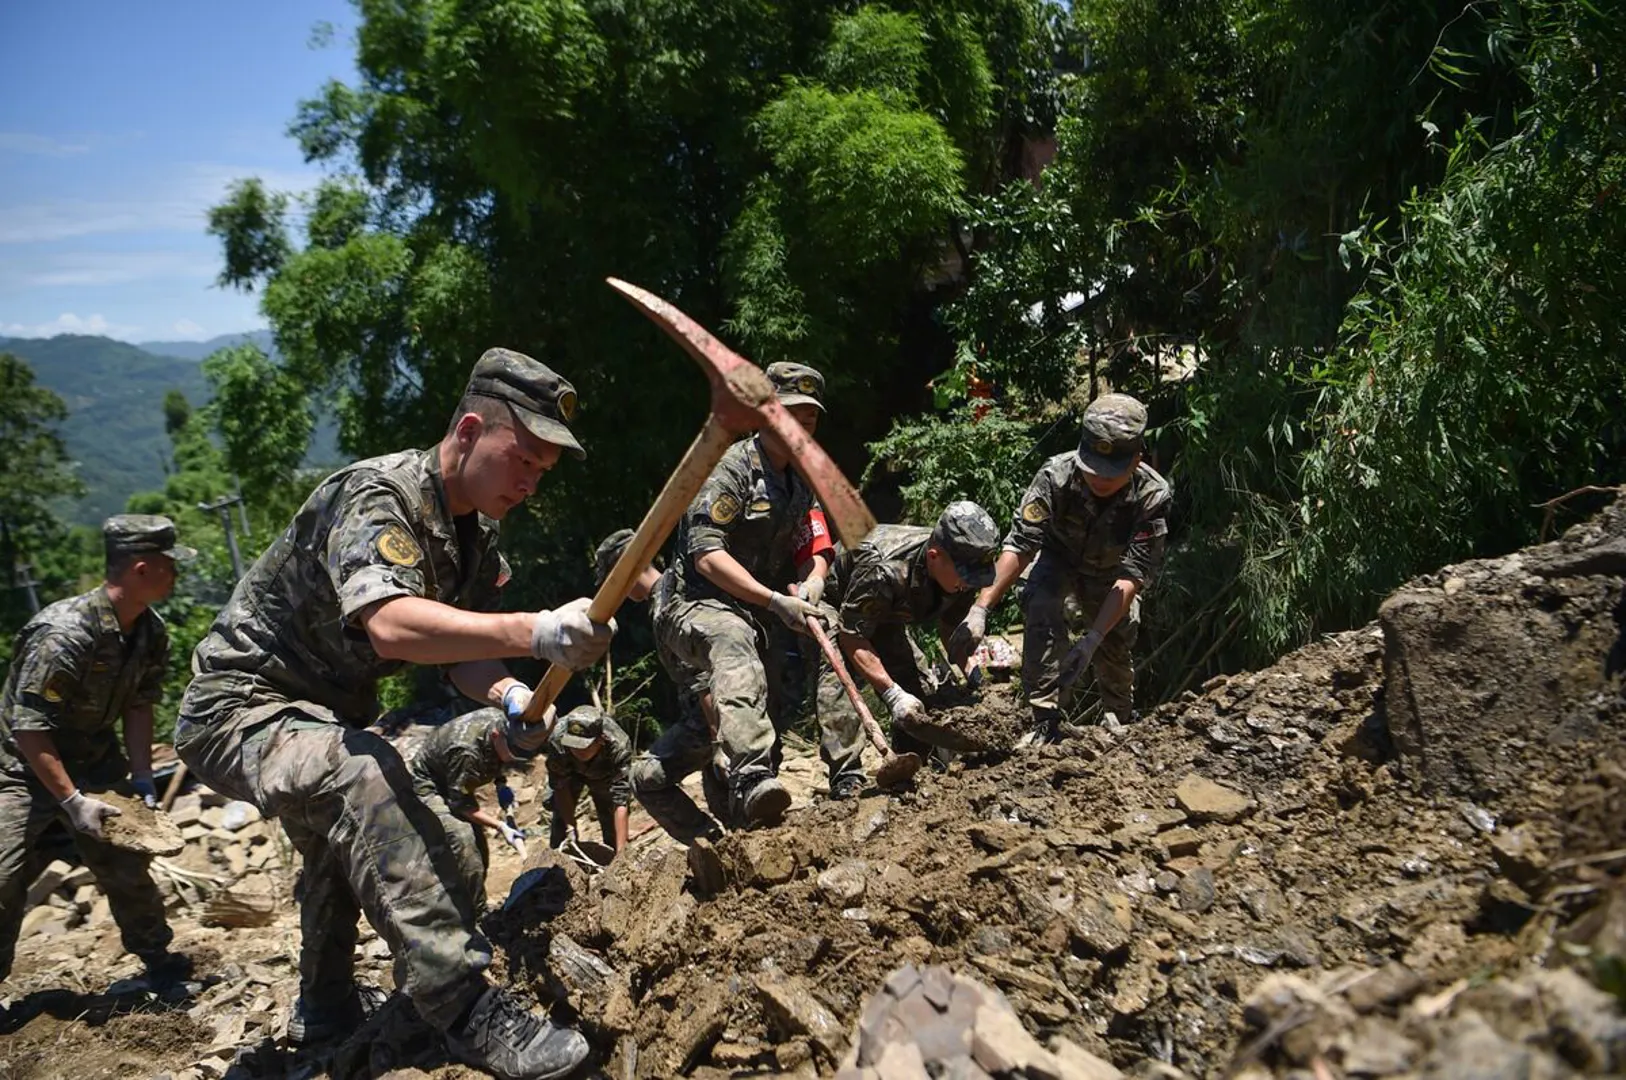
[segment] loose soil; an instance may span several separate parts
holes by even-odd
[[[653,830],[599,875],[551,852],[535,852],[526,866],[498,851],[490,891],[498,905],[521,869],[532,886],[486,922],[498,956],[492,972],[587,1031],[609,1077],[834,1075],[849,1058],[864,1004],[901,964],[940,965],[998,988],[1041,1042],[1058,1035],[1138,1076],[1393,1076],[1605,1074],[1626,1069],[1626,1022],[1609,991],[1626,993],[1626,698],[1620,669],[1626,569],[1609,560],[1626,535],[1626,509],[1617,508],[1557,543],[1518,556],[1452,567],[1406,586],[1374,625],[1314,642],[1263,671],[1219,678],[1118,732],[1075,728],[1060,745],[960,756],[945,772],[925,768],[906,791],[832,803],[820,795],[822,769],[805,747],[789,756],[785,774],[798,799],[781,828],[728,836],[717,846],[728,884],[712,896],[695,895],[683,849]],[[300,1058],[274,1044],[296,984],[297,920],[287,907],[271,927],[249,933],[202,929],[180,916],[181,944],[219,949],[218,982],[178,1006],[76,1020],[38,1005],[49,984],[95,993],[131,962],[103,930],[24,940],[11,981],[0,1076],[378,1075],[407,1065],[438,1077],[464,1076],[399,999],[344,1045]],[[1008,684],[938,712],[939,722],[1011,745],[1027,723]],[[1507,644],[1524,636],[1539,685],[1525,694]],[[388,985],[387,957],[375,938],[363,947],[364,970]]]

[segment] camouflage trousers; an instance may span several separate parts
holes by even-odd
[[[722,832],[722,823],[729,823],[729,803],[726,770],[714,765],[718,748],[712,739],[702,715],[686,716],[682,720],[666,728],[653,744],[636,759],[631,770],[631,781],[639,801],[662,828],[679,842],[688,843],[699,837],[716,838]],[[684,779],[697,771],[701,773],[703,790],[710,813],[701,810],[680,786]]]
[[[670,602],[662,610],[655,630],[673,656],[706,676],[718,717],[718,739],[729,761],[729,782],[737,791],[761,776],[777,774],[780,755],[779,730],[787,721],[783,690],[791,673],[786,659],[789,629],[761,624],[720,600]],[[826,765],[832,790],[849,775],[862,776],[862,739],[855,723],[850,729],[831,725],[837,718],[821,716],[820,755]]]
[[[358,917],[363,913],[393,951],[397,980],[425,1021],[444,1030],[463,1013],[486,985],[481,973],[491,962],[490,946],[476,928],[476,903],[470,892],[466,860],[460,860],[441,814],[414,791],[410,776],[395,747],[377,733],[340,725],[329,710],[304,702],[264,710],[271,719],[245,731],[227,723],[215,726],[180,719],[175,743],[183,761],[213,789],[254,804],[268,817],[277,817],[301,857],[301,993],[309,1007],[339,1006],[352,990]]]
[[[485,827],[455,816],[438,795],[423,797],[425,803],[440,819],[467,894],[472,898],[477,916],[489,909],[486,894],[486,879],[490,861],[490,851]]]
[[[1024,692],[1037,720],[1055,716],[1067,697],[1061,686],[1061,663],[1074,640],[1067,623],[1066,610],[1069,597],[1076,601],[1087,629],[1116,580],[1116,575],[1080,574],[1047,550],[1041,553],[1033,566],[1021,598],[1025,619],[1022,670]],[[1132,714],[1134,673],[1132,651],[1140,629],[1140,601],[1137,596],[1126,613],[1100,643],[1091,662],[1104,710],[1122,722],[1128,722]]]
[[[36,784],[8,775],[0,775],[0,980],[9,975],[16,943],[24,917],[28,888],[43,866],[35,854],[40,838],[49,826],[60,820],[69,833],[83,863],[91,871],[109,903],[126,951],[144,956],[163,953],[172,938],[160,892],[149,874],[150,857],[118,848],[73,830],[53,797]]]
[[[556,849],[565,841],[575,818],[567,819],[560,813],[555,801],[557,794],[562,790],[568,794],[573,808],[579,808],[581,795],[585,789],[591,797],[605,846],[615,847],[615,812],[617,808],[608,783],[590,784],[581,777],[572,775],[564,778],[550,778],[545,801],[551,812],[550,837],[549,846]]]

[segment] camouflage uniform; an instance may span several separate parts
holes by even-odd
[[[677,685],[680,719],[666,728],[632,765],[631,780],[640,802],[667,833],[685,844],[698,837],[716,838],[730,817],[726,771],[717,767],[718,748],[700,700],[709,691],[706,674],[684,662],[675,654],[667,638],[657,633],[657,655],[664,669]],[[665,571],[651,597],[652,619],[659,628],[661,611],[671,600],[676,585],[673,570]],[[684,777],[699,771],[709,813],[700,809],[679,785]]]
[[[457,861],[466,888],[478,908],[485,908],[485,882],[490,856],[485,828],[467,818],[481,807],[475,794],[481,787],[501,781],[505,770],[492,739],[492,732],[502,730],[507,722],[502,710],[491,706],[454,716],[444,705],[438,712],[445,718],[425,731],[410,732],[418,737],[397,739],[396,744],[408,766],[414,790],[422,801],[437,812]]]
[[[353,464],[326,479],[241,581],[193,656],[195,676],[184,698],[175,739],[182,758],[210,786],[278,818],[303,857],[301,995],[308,1008],[340,1008],[351,996],[358,915],[363,912],[392,949],[402,985],[425,1020],[444,1029],[485,988],[480,973],[490,962],[490,946],[475,928],[476,904],[440,813],[420,796],[400,755],[385,738],[364,728],[377,715],[377,681],[405,665],[379,656],[355,616],[376,601],[412,595],[479,612],[493,610],[510,573],[497,548],[498,524],[475,513],[454,519],[447,507],[437,448],[388,455]]]
[[[629,775],[632,756],[631,740],[614,720],[591,706],[582,706],[566,715],[555,725],[545,749],[549,788],[546,802],[552,811],[549,846],[558,847],[563,843],[573,822],[565,819],[555,807],[554,798],[560,792],[567,793],[574,808],[578,805],[584,787],[592,797],[605,844],[614,848],[616,836],[614,820],[616,808],[630,807],[632,790]],[[580,760],[570,751],[584,748],[599,739],[603,740],[598,752],[590,759]]]
[[[1133,700],[1133,649],[1140,626],[1141,595],[1154,581],[1163,563],[1172,488],[1160,474],[1143,462],[1136,466],[1128,484],[1108,500],[1098,499],[1089,489],[1080,455],[1098,447],[1102,458],[1123,456],[1112,438],[1094,439],[1087,412],[1085,438],[1080,453],[1057,454],[1041,468],[1022,499],[1003,548],[1025,555],[1038,552],[1020,599],[1026,616],[1023,653],[1023,686],[1037,719],[1054,716],[1062,703],[1061,663],[1071,644],[1065,610],[1068,597],[1073,596],[1088,623],[1118,579],[1137,581],[1139,590],[1129,610],[1099,644],[1092,662],[1104,709],[1122,722],[1130,719]],[[1123,431],[1116,431],[1120,443],[1130,441]],[[1138,445],[1140,428],[1133,428],[1133,441]],[[1131,401],[1120,394],[1106,397]]]
[[[0,697],[0,980],[10,972],[29,884],[42,868],[32,853],[45,829],[67,817],[36,776],[18,747],[15,732],[49,733],[69,777],[81,788],[102,791],[125,779],[129,766],[114,731],[126,711],[153,706],[161,697],[169,650],[168,632],[156,611],[145,610],[127,635],[121,629],[105,585],[84,594],[51,604],[27,622],[16,638],[11,666]],[[162,955],[172,938],[160,893],[149,875],[150,857],[119,848],[69,828],[78,853],[108,899],[126,950],[144,956]]]
[[[792,632],[764,610],[747,606],[711,582],[697,570],[696,559],[711,551],[726,550],[765,587],[782,593],[796,578],[795,554],[799,534],[817,503],[810,486],[792,469],[778,475],[767,467],[759,436],[731,446],[679,524],[678,556],[672,569],[672,595],[656,617],[656,634],[664,650],[707,678],[718,715],[720,743],[729,760],[730,784],[736,796],[779,770],[779,727],[789,721],[783,695]],[[820,750],[834,790],[847,775],[861,775],[861,731],[836,727],[825,723]],[[660,769],[640,768],[638,790],[647,807],[646,785],[674,787],[688,771],[684,765],[700,760],[698,743],[690,735],[685,737],[683,757],[660,758]],[[657,743],[651,754],[674,749]]]
[[[833,564],[825,597],[840,613],[841,630],[867,639],[892,680],[913,696],[922,697],[927,691],[917,652],[907,633],[908,625],[935,623],[944,637],[963,619],[977,597],[976,589],[990,581],[992,553],[968,580],[968,590],[948,594],[932,579],[927,567],[927,550],[934,543],[935,529],[927,526],[880,525],[855,550],[841,550]],[[826,663],[821,665],[817,696],[820,715],[850,713],[852,725],[860,722],[834,670]],[[903,727],[893,730],[894,750],[927,754],[932,750]]]

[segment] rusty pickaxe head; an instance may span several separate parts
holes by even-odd
[[[838,538],[849,547],[857,547],[875,526],[875,519],[854,488],[820,446],[776,399],[773,386],[763,371],[733,351],[672,304],[642,288],[612,277],[608,281],[681,345],[706,373],[711,389],[710,409],[714,420],[735,436],[765,429],[774,433],[789,451],[794,466],[815,491]]]

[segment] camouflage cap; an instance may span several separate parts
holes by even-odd
[[[109,517],[103,524],[104,549],[108,559],[128,555],[161,554],[177,560],[189,560],[197,556],[197,550],[176,543],[176,526],[169,518],[161,515],[126,514]]]
[[[1000,535],[990,514],[974,502],[963,500],[951,503],[940,517],[931,535],[931,543],[948,554],[954,563],[957,572],[969,589],[983,589],[993,582],[995,574],[995,564],[1001,548]]]
[[[528,431],[539,439],[568,449],[580,460],[586,453],[567,425],[573,420],[577,409],[577,395],[572,385],[547,366],[522,353],[504,348],[486,350],[475,365],[465,393],[498,399],[507,402]]]
[[[1107,479],[1115,479],[1129,470],[1144,447],[1143,436],[1147,421],[1146,408],[1136,399],[1126,394],[1108,393],[1091,402],[1085,411],[1077,456],[1086,473]]]
[[[602,540],[594,552],[595,587],[602,585],[636,533],[630,528],[623,528],[615,531]]]
[[[826,411],[823,401],[825,382],[821,373],[810,366],[789,362],[775,362],[766,368],[765,373],[774,386],[776,397],[782,405],[813,404],[822,412]]]
[[[576,708],[559,720],[561,729],[560,742],[565,748],[574,750],[585,749],[591,746],[603,736],[604,713],[599,709],[590,705],[584,705]]]

